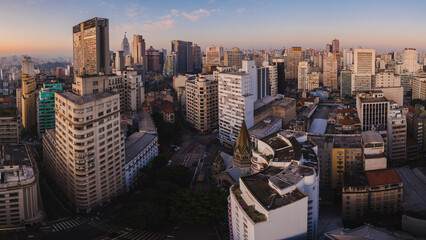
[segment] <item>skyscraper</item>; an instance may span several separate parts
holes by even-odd
[[[278,81],[277,85],[278,89],[277,87],[278,94],[284,94],[285,90],[285,89],[287,86],[286,82],[285,81],[285,64],[284,59],[280,59],[282,58],[278,59],[273,59],[273,64],[277,66],[277,81]],[[226,58],[226,55],[225,56]]]
[[[126,32],[122,41],[121,48],[121,49],[123,52],[123,56],[125,57],[131,53],[130,50],[130,45],[126,36]]]
[[[104,18],[92,18],[73,27],[73,56],[74,76],[86,75],[96,75],[101,72],[106,74],[110,73],[109,40],[109,20]]]
[[[37,125],[38,135],[41,140],[42,134],[47,130],[45,129],[50,129],[55,128],[55,92],[58,92],[62,91],[62,83],[49,83],[47,84],[43,84],[43,86],[38,94],[37,103]]]
[[[404,52],[403,53],[403,71],[406,72],[411,73],[415,73],[419,71],[420,69],[420,65],[418,62],[418,53],[415,48],[405,48]]]
[[[192,42],[186,41],[176,40],[171,41],[171,46],[172,52],[175,52],[177,56],[177,73],[182,74],[191,73],[195,70],[193,69],[192,48]]]
[[[146,71],[148,72],[152,72],[159,73],[160,71],[160,53],[157,49],[156,51],[152,46],[146,51],[146,55],[147,61],[146,59],[147,64],[145,68]]]
[[[137,64],[142,65],[146,67],[146,56],[145,58],[146,52],[145,41],[142,36],[143,35],[135,35],[133,36],[132,49],[132,55],[134,63],[135,64]]]
[[[331,49],[333,53],[341,51],[340,50],[339,40],[338,39],[334,39],[332,42]]]
[[[36,124],[36,80],[32,77],[30,75],[24,74],[22,76],[22,120],[23,128],[24,126],[26,132],[30,132],[35,130]]]
[[[299,61],[298,72],[298,90],[304,92],[304,91],[308,91],[308,86],[307,88],[308,81],[309,65],[307,61],[301,61],[300,63]]]
[[[338,88],[338,83],[337,79],[338,73],[337,61],[332,55],[328,56],[329,57],[324,56],[323,71],[323,85],[332,88],[333,90],[337,90]]]
[[[374,75],[375,73],[375,49],[359,49],[359,48],[354,50],[354,73],[360,73]]]
[[[192,47],[192,55],[193,63],[194,73],[201,73],[202,71],[202,55],[200,46],[199,46],[196,44],[195,43]]]
[[[384,96],[382,91],[375,91],[371,93],[358,93],[356,99],[356,103],[358,115],[361,122],[362,127],[362,131],[367,131],[371,130],[373,126],[378,130],[388,130],[390,103]]]
[[[166,54],[165,65],[165,73],[169,75],[173,76],[178,74],[178,60],[177,55],[175,52],[171,52]]]
[[[31,77],[35,77],[34,64],[34,63],[29,56],[25,56],[22,61],[22,74],[26,74],[30,76]]]
[[[125,65],[125,61],[124,52],[125,51],[119,50],[117,52],[116,50],[115,61],[115,68],[116,70],[120,70],[124,69]]]
[[[242,66],[242,61],[244,57],[244,55],[237,47],[233,47],[231,51],[226,51],[224,54],[224,65],[230,67],[235,67],[235,69],[240,69]]]
[[[304,57],[303,55],[302,48],[300,47],[292,47],[291,51],[288,52],[286,62],[285,74],[285,78],[287,81],[287,83],[293,86],[296,86],[297,84],[298,72],[298,68],[299,62],[303,61]]]

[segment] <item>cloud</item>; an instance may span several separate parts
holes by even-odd
[[[133,19],[133,20],[137,20],[142,13],[143,13],[145,9],[138,4],[136,3],[132,3],[125,9],[125,13],[127,17]]]
[[[245,12],[246,8],[239,8],[235,11],[238,13],[242,13]]]
[[[182,13],[183,16],[188,19],[192,21],[196,21],[201,17],[203,17],[211,15],[211,11],[209,11],[204,9],[201,9],[188,13],[184,11]],[[215,9],[214,11],[216,11]]]
[[[43,0],[27,0],[26,3],[28,5],[32,5],[43,2]]]

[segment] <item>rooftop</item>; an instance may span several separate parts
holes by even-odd
[[[165,112],[169,113],[173,113],[174,112],[173,103],[172,103],[169,101],[166,100],[161,102],[155,102],[157,101],[150,102],[150,105],[160,109]]]
[[[295,190],[283,195],[281,195],[274,189],[269,185],[269,179],[283,171],[281,168],[273,167],[271,166],[263,171],[252,175],[246,176],[241,177],[240,180],[246,185],[248,189],[252,194],[262,205],[266,210],[271,210],[282,207],[304,198],[308,196],[299,189],[297,187]]]
[[[125,140],[125,156],[126,164],[130,162],[132,160],[141,152],[155,139],[156,135],[140,132],[135,132]]]
[[[365,172],[345,172],[344,175],[344,187],[367,187],[368,185],[367,177],[366,176]]]
[[[382,136],[376,131],[366,131],[361,133],[362,140],[364,144],[369,143],[384,143]]]
[[[25,145],[11,144],[13,145],[0,145],[1,149],[0,150],[0,167],[17,165],[21,166],[22,165],[31,166],[31,165]]]
[[[371,171],[366,171],[366,174],[369,186],[373,186],[390,184],[394,184],[401,183],[402,181],[397,172],[396,169],[392,168],[390,169],[379,170]]]
[[[0,186],[3,184],[7,184],[6,187],[12,187],[18,184],[22,184],[23,181],[30,179],[34,176],[32,165],[27,147],[25,145],[17,144],[12,144],[8,145],[0,145]]]
[[[77,104],[82,104],[90,102],[95,101],[108,97],[116,95],[108,92],[105,92],[87,95],[81,96],[71,92],[64,92],[62,93],[55,93]]]
[[[150,114],[148,112],[144,111],[141,111],[136,114],[138,120],[139,130],[141,132],[145,132],[152,133],[157,132],[157,130],[152,119]]]
[[[404,184],[403,193],[403,208],[406,213],[411,216],[420,218],[426,220],[426,168],[425,166],[414,168],[409,168],[408,166],[397,168],[397,171]]]
[[[281,118],[269,117],[268,118],[256,124],[252,127],[249,129],[249,133],[252,137],[253,136],[260,138],[270,129],[276,124],[282,120]],[[281,129],[281,124],[280,127]]]
[[[333,147],[336,148],[362,148],[361,139],[359,136],[335,136],[334,138]]]
[[[254,106],[255,114],[256,116],[256,112],[261,112],[269,106],[275,106],[284,107],[284,108],[291,104],[295,102],[295,99],[291,98],[287,98],[280,94],[278,94],[274,96],[266,96],[254,102]]]
[[[350,239],[367,240],[372,240],[370,239],[379,240],[400,240],[408,238],[399,237],[390,232],[369,225],[365,225],[354,229],[337,229],[323,234],[329,239],[336,240],[346,240]]]

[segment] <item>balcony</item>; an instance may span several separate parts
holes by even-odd
[[[234,184],[234,185],[232,188],[232,194],[233,194],[240,205],[241,207],[252,220],[253,222],[257,223],[262,222],[267,220],[267,218],[264,214],[259,212],[256,210],[255,210],[254,206],[248,206],[244,200],[241,195],[242,194],[239,188],[239,186],[238,184]]]

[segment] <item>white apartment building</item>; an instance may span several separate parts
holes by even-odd
[[[353,65],[353,52],[349,49],[343,49],[343,68],[348,69],[349,69],[349,66]]]
[[[375,76],[374,86],[375,88],[388,87],[400,87],[401,85],[401,76],[394,73],[394,71],[390,70],[386,70],[382,71],[379,71]]]
[[[253,95],[252,90],[251,79],[249,74],[242,72],[231,72],[229,73],[219,73],[218,90],[218,101],[219,113],[218,117],[219,127],[219,138],[222,143],[232,144],[238,136],[243,121],[244,119],[248,129],[254,125]],[[243,65],[244,67],[244,60]]]
[[[402,69],[403,67],[403,72],[413,73],[417,73],[421,69],[421,65],[418,62],[418,53],[415,48],[405,48],[403,54],[403,62]]]
[[[316,222],[313,208],[318,206],[318,178],[316,172],[313,168],[301,165],[296,162],[291,162],[288,166],[283,169],[275,166],[270,166],[264,170],[255,174],[241,177],[239,185],[235,185],[231,188],[228,208],[229,206],[230,231],[231,239],[260,239],[264,240],[273,239],[316,239]]]
[[[240,70],[241,72],[245,72],[246,73],[250,76],[251,86],[251,92],[253,95],[253,102],[259,99],[257,86],[258,78],[258,73],[256,65],[254,60],[243,60],[242,63],[242,67]]]
[[[278,73],[277,66],[275,65],[268,65],[270,64],[264,66],[269,69],[269,74],[268,79],[269,77],[270,91],[270,96],[274,96],[278,94]]]
[[[376,60],[375,53],[375,49],[361,49],[359,48],[354,50],[354,73],[360,73],[374,75],[375,73],[375,58]]]
[[[413,82],[412,89],[412,99],[419,99],[426,100],[426,74],[421,74],[414,76],[414,77],[412,81]]]
[[[308,74],[308,78],[307,91],[311,91],[317,88],[319,88],[319,84],[320,74],[319,72],[312,72]]]
[[[309,79],[308,75],[309,71],[309,65],[307,61],[300,61],[298,67],[298,90],[303,92],[308,91],[308,83]]]
[[[140,175],[140,170],[144,167],[148,165],[154,157],[158,156],[158,139],[157,135],[141,132],[136,132],[131,135],[125,140],[125,167],[126,183],[127,191],[131,190],[135,185],[137,180]]]
[[[127,111],[140,111],[143,104],[145,100],[145,91],[143,79],[143,75],[138,75],[137,71],[133,69],[128,68],[122,71],[117,71],[117,75],[121,76],[123,85],[124,96],[123,101],[124,99],[124,109]]]

